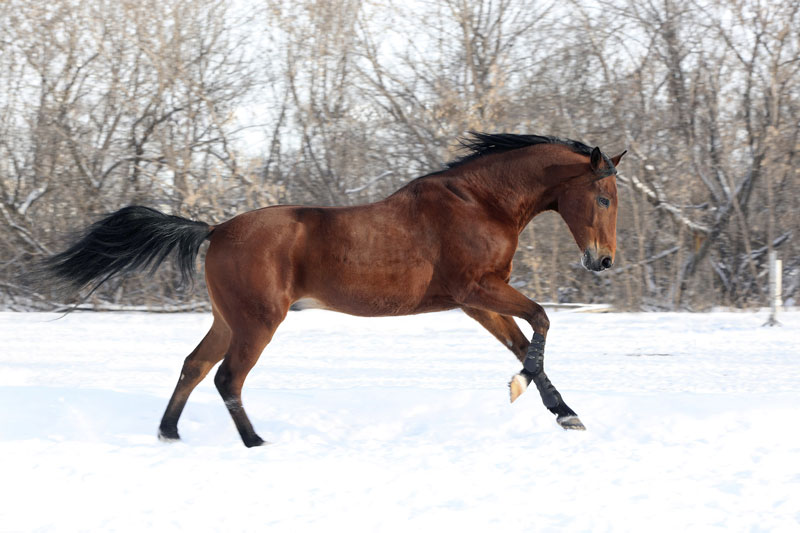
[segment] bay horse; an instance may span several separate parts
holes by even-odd
[[[75,293],[86,288],[94,289],[111,277],[150,267],[154,270],[174,250],[183,279],[191,277],[201,244],[210,240],[205,260],[205,275],[213,316],[211,329],[186,359],[159,427],[161,440],[179,440],[177,423],[192,390],[220,360],[214,382],[246,447],[264,445],[242,407],[241,392],[247,376],[294,302],[360,316],[395,316],[460,308],[509,348],[524,366],[510,381],[512,403],[533,381],[545,405],[564,429],[585,429],[575,412],[568,407],[543,370],[543,354],[550,321],[541,306],[508,285],[520,233],[539,212],[556,210],[566,222],[580,250],[582,266],[597,272],[611,267],[615,257],[617,204],[616,167],[625,152],[613,157],[577,141],[537,135],[472,133],[461,141],[468,152],[441,170],[413,180],[385,199],[370,204],[345,207],[273,206],[246,212],[216,226],[167,214],[142,206],[128,206],[91,225],[75,244],[45,261],[44,272],[61,289]],[[534,334],[529,342],[511,317],[518,317],[530,324]]]

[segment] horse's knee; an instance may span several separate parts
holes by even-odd
[[[533,306],[532,307],[525,317],[526,321],[530,324],[534,331],[546,336],[547,331],[549,330],[550,324],[549,318],[543,308],[538,304],[532,302]]]
[[[537,316],[534,326],[540,330],[542,334],[546,334],[549,329],[550,325],[549,319],[542,308],[542,312]]]

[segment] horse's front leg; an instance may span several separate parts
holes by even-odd
[[[533,330],[532,338],[526,349],[522,371],[511,378],[511,387],[512,403],[532,382],[536,385],[545,406],[557,416],[557,422],[565,429],[585,430],[585,428],[574,411],[567,405],[544,371],[544,351],[546,338],[549,327],[549,320],[543,308],[508,285],[505,280],[494,274],[490,274],[483,277],[464,298],[464,306],[506,315],[516,316],[528,322]]]

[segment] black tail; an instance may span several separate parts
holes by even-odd
[[[195,269],[195,262],[201,243],[211,235],[213,228],[208,224],[162,213],[151,208],[140,206],[128,206],[91,225],[82,237],[68,249],[45,260],[37,276],[42,283],[55,289],[63,296],[71,296],[91,285],[92,292],[113,276],[149,268],[153,273],[172,251],[177,249],[176,258],[183,283],[191,279]]]

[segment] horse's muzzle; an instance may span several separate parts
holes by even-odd
[[[601,256],[597,256],[588,249],[582,254],[581,262],[584,267],[589,270],[598,272],[609,268],[613,265],[613,261],[610,256],[605,255]]]

